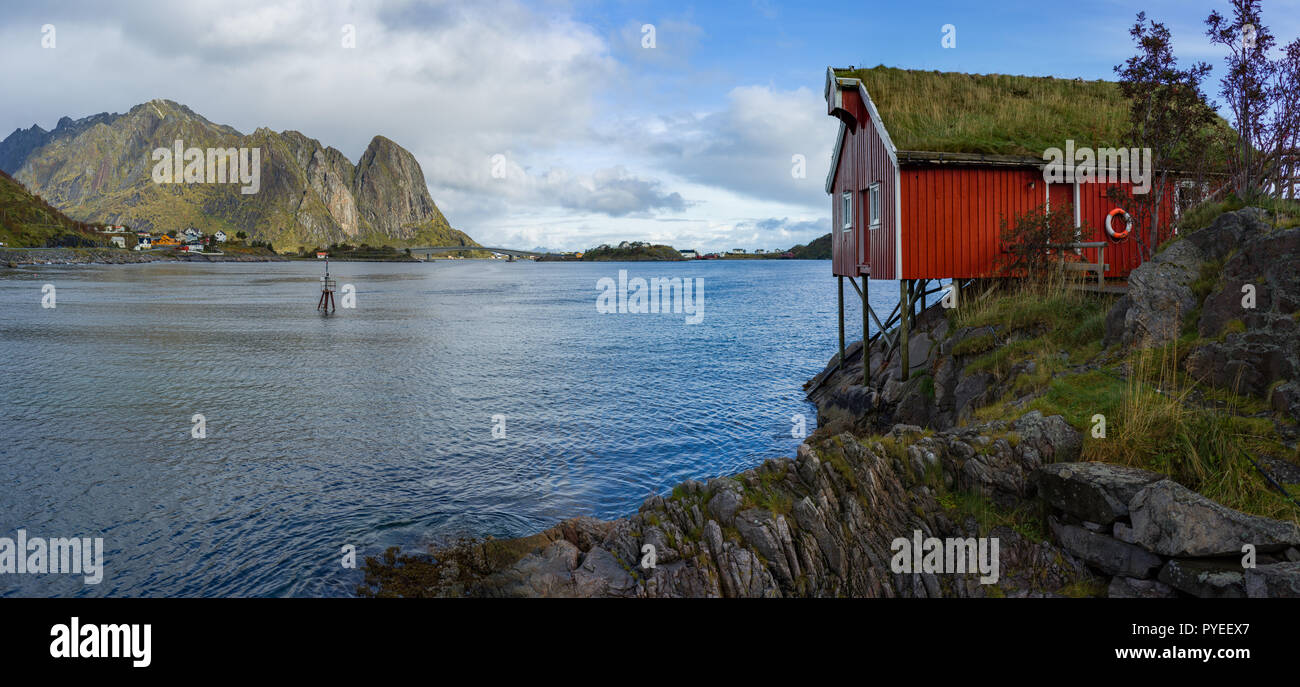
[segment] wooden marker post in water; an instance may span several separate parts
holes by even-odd
[[[325,257],[325,274],[321,279],[321,295],[319,300],[317,309],[325,314],[329,314],[335,310],[334,292],[336,288],[336,281],[329,276],[328,267],[328,256]]]

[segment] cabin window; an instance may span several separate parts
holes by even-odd
[[[842,231],[850,231],[852,228],[852,193],[844,193],[842,196],[841,210],[842,218]]]
[[[868,194],[869,222],[871,229],[877,229],[881,224],[880,201],[880,183],[873,183],[868,190]]]

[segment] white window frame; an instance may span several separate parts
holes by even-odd
[[[869,226],[871,230],[878,230],[882,225],[882,218],[880,210],[880,182],[872,183],[868,188],[868,198]]]
[[[852,192],[843,192],[841,198],[841,206],[842,220],[841,227],[842,231],[851,231],[853,226],[853,221]]]

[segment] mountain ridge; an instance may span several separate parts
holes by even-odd
[[[16,130],[0,143],[0,168],[70,217],[82,221],[118,224],[162,232],[193,227],[205,232],[247,232],[251,238],[272,242],[282,249],[339,242],[381,245],[480,245],[463,232],[452,228],[429,194],[421,168],[412,154],[387,137],[375,135],[355,165],[340,151],[293,129],[277,132],[261,126],[249,134],[209,120],[180,103],[162,98],[135,105],[127,113],[101,113],[75,120],[64,116],[50,132],[36,126]],[[260,148],[260,182],[256,193],[241,194],[239,183],[154,183],[154,149],[171,148],[178,139],[185,148]]]

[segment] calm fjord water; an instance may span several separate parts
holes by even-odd
[[[0,536],[104,537],[104,580],[91,587],[73,575],[0,574],[0,595],[290,596],[350,595],[361,573],[340,567],[340,548],[351,543],[361,555],[463,535],[508,537],[532,533],[574,515],[614,517],[631,513],[653,491],[754,466],[765,458],[794,455],[791,416],[803,413],[812,432],[816,415],[800,389],[836,350],[835,285],[828,261],[716,261],[684,263],[523,263],[446,261],[429,264],[332,263],[331,272],[357,289],[357,307],[325,318],[314,311],[322,265],[314,263],[153,264],[118,266],[40,266],[0,272],[0,472],[7,482],[0,504]],[[688,326],[682,314],[598,314],[596,281],[623,269],[632,277],[703,277],[704,321]],[[888,312],[897,298],[894,282],[872,282],[874,306]],[[849,338],[861,332],[855,291],[847,290]],[[41,308],[41,288],[56,285],[57,308]],[[191,438],[191,417],[205,415],[206,439]],[[493,415],[506,415],[506,437],[493,439]]]

